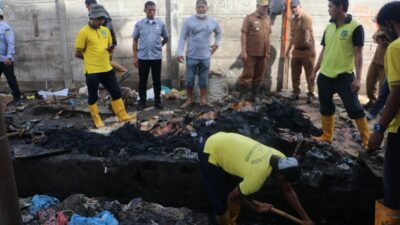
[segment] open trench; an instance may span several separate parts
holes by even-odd
[[[185,207],[201,212],[210,213],[206,194],[202,186],[202,178],[196,159],[196,152],[200,151],[198,142],[202,136],[220,131],[240,133],[281,151],[288,155],[294,155],[299,159],[302,169],[302,177],[293,185],[304,207],[317,224],[342,225],[364,225],[373,224],[374,212],[374,201],[381,196],[381,180],[373,175],[364,164],[355,158],[346,155],[328,145],[322,145],[311,141],[310,136],[321,133],[299,110],[279,100],[275,99],[253,111],[225,110],[212,119],[194,119],[187,115],[178,123],[183,127],[190,123],[193,129],[178,133],[155,136],[147,131],[141,131],[134,125],[127,124],[106,136],[75,127],[56,129],[43,125],[38,128],[44,135],[33,144],[30,140],[12,142],[15,146],[28,144],[33,148],[49,150],[62,149],[65,153],[48,157],[13,159],[19,194],[24,197],[40,194],[52,195],[64,199],[75,193],[81,193],[93,197],[103,197],[127,203],[134,198],[140,197],[147,201],[174,207]],[[286,202],[279,187],[270,179],[253,198],[272,203],[276,207],[287,211],[295,215]],[[241,215],[240,224],[291,224],[286,220],[273,216],[261,216],[248,211]]]

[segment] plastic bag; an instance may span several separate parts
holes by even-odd
[[[44,195],[34,195],[32,199],[32,204],[29,209],[31,213],[36,213],[42,210],[50,207],[59,203],[59,200],[56,198]]]
[[[119,225],[119,223],[113,216],[109,211],[104,211],[94,217],[90,218],[83,217],[77,214],[75,214],[73,215],[69,224],[70,225]]]

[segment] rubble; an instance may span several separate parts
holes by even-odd
[[[144,201],[138,197],[132,200],[127,204],[123,204],[117,201],[113,201],[102,198],[89,198],[81,194],[71,195],[62,202],[54,206],[33,213],[23,207],[22,210],[24,225],[60,225],[55,221],[61,217],[64,217],[71,222],[76,221],[73,224],[81,224],[76,222],[81,221],[85,218],[93,218],[97,215],[103,215],[102,219],[106,217],[111,221],[115,221],[115,223],[103,223],[106,224],[133,225],[192,225],[205,225],[209,224],[207,215],[193,211],[187,208],[179,208],[165,207],[161,205]]]
[[[195,152],[200,151],[198,139],[219,131],[232,132],[237,132],[252,138],[270,146],[275,147],[279,149],[286,148],[286,141],[281,139],[282,128],[301,133],[309,138],[311,134],[318,132],[318,129],[313,126],[310,121],[303,117],[300,111],[292,107],[286,106],[285,108],[279,101],[274,101],[257,111],[237,112],[232,111],[222,112],[209,111],[198,114],[187,113],[184,117],[176,116],[172,116],[172,119],[161,121],[159,117],[153,117],[136,125],[127,124],[105,136],[101,134],[89,132],[85,129],[67,128],[61,129],[51,129],[43,130],[45,136],[37,145],[49,149],[58,149],[62,148],[81,153],[86,153],[93,156],[98,156],[107,157],[113,155],[118,155],[122,149],[129,155],[148,154],[162,155],[171,153],[175,148],[185,148]],[[192,129],[196,130],[197,136],[193,138],[191,134]],[[287,122],[288,118],[295,118],[295,122]]]

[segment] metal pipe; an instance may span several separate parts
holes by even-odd
[[[0,101],[0,225],[22,225],[22,221],[16,185],[11,157],[10,155],[8,139],[6,131],[3,113],[3,107]]]
[[[279,58],[277,86],[276,90],[279,92],[283,90],[287,90],[288,88],[288,82],[289,64],[289,60],[286,56],[286,52],[289,41],[290,28],[289,24],[291,13],[291,0],[286,0],[285,3],[285,11],[282,16],[281,41],[280,58]]]

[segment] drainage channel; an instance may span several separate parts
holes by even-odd
[[[13,160],[19,194],[23,197],[44,194],[64,199],[73,194],[84,194],[90,197],[104,197],[111,200],[118,200],[123,203],[128,203],[134,198],[140,197],[147,201],[173,207],[186,207],[201,212],[209,213],[210,208],[202,184],[202,177],[194,156],[199,149],[199,138],[219,131],[239,133],[282,151],[287,155],[295,154],[301,164],[302,177],[293,185],[304,207],[317,224],[338,225],[372,225],[374,220],[374,201],[382,196],[381,178],[375,176],[360,160],[342,153],[330,145],[322,145],[310,141],[312,135],[316,135],[319,131],[299,110],[279,101],[275,100],[254,112],[228,112],[222,113],[212,121],[190,119],[190,113],[182,119],[183,128],[190,123],[192,127],[192,132],[185,132],[174,135],[156,136],[149,132],[142,131],[133,125],[126,125],[105,136],[82,129],[74,128],[49,128],[45,122],[38,123],[37,128],[41,135],[36,138],[12,143],[14,149],[30,149],[29,152],[62,153],[58,155],[34,158],[17,158]],[[295,215],[286,202],[279,187],[272,181],[268,181],[261,190],[253,197],[258,200],[272,203],[276,207]],[[286,220],[272,216],[262,216],[246,211],[240,217],[240,225],[256,225],[261,224],[276,225],[291,224]]]
[[[202,177],[196,162],[185,160],[174,160],[166,157],[156,156],[136,156],[128,158],[114,159],[75,154],[67,154],[39,159],[14,160],[14,165],[19,194],[24,197],[36,194],[45,194],[55,196],[63,199],[74,193],[80,193],[93,197],[102,197],[127,202],[134,198],[140,197],[147,201],[159,203],[167,206],[184,207],[205,212],[209,209],[207,197],[202,186]],[[372,224],[374,212],[374,200],[378,198],[377,193],[381,193],[379,179],[375,178],[366,168],[358,165],[353,167],[351,178],[345,177],[351,174],[338,174],[325,169],[318,179],[318,175],[310,173],[307,164],[303,168],[303,178],[294,184],[295,189],[304,206],[318,224],[335,224],[339,225]],[[283,209],[293,213],[286,203],[278,186],[273,182],[268,182],[254,198],[273,203],[275,207]],[[271,220],[278,224],[286,224],[278,218],[272,217],[264,217],[247,212],[243,214],[242,219],[243,224]],[[317,178],[318,186],[314,183]]]

